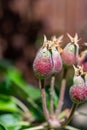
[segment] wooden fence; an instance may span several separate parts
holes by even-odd
[[[47,33],[54,32],[52,33],[57,33],[59,31],[61,33],[65,33],[67,32],[73,35],[75,34],[75,32],[79,33],[80,36],[83,37],[84,40],[87,40],[86,36],[87,34],[87,0],[43,0],[45,1],[41,0],[37,0],[36,4],[35,4],[33,12],[34,12],[34,15],[33,15],[36,20],[42,20],[45,28],[45,30]]]

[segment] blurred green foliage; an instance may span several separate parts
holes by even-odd
[[[9,130],[18,130],[26,127],[30,125],[30,123],[27,119],[27,123],[26,121],[23,121],[23,117],[26,114],[24,110],[21,109],[29,108],[28,109],[32,116],[30,117],[35,121],[38,117],[38,115],[43,116],[42,113],[41,107],[39,106],[39,102],[37,105],[37,100],[40,100],[40,90],[31,85],[27,84],[24,80],[20,72],[14,67],[9,63],[8,62],[3,60],[4,61],[0,61],[0,75],[1,79],[0,86],[0,123],[1,123]],[[23,100],[25,101],[23,102],[19,101],[21,100],[15,100],[18,98],[14,98],[17,96]],[[3,129],[3,130],[5,129],[2,125],[0,129],[0,130]],[[26,107],[26,102],[28,102],[28,104]]]
[[[10,63],[4,60],[1,60],[0,63],[0,124],[0,130],[23,130],[34,126],[36,122],[37,123],[41,123],[45,121],[44,117],[43,115],[41,98],[40,89],[36,87],[26,83],[23,78],[23,77],[19,71]],[[57,103],[58,105],[59,90],[60,84],[57,84],[56,82],[56,84],[53,97],[54,97],[54,106],[56,109]],[[46,89],[47,105],[49,109],[50,107],[50,85],[47,85]],[[67,80],[71,85],[72,81],[72,73]],[[58,79],[61,80],[61,79],[62,78]],[[67,84],[68,86],[70,85],[68,84]]]

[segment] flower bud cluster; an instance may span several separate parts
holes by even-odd
[[[70,94],[70,96],[73,102],[78,103],[76,104],[82,103],[82,102],[87,100],[87,74],[83,72],[82,73],[82,69],[80,66],[77,68],[74,67],[75,71],[75,73],[73,81],[74,82],[73,87],[72,85],[69,92]]]
[[[62,60],[59,52],[56,46],[56,45],[53,40],[50,40],[50,41],[45,38],[47,37],[44,37],[44,41],[43,45],[38,52],[34,61],[33,65],[33,69],[37,78],[42,79],[46,78],[50,76],[59,72],[62,68]]]
[[[64,64],[69,65],[76,65],[78,64],[83,66],[83,70],[87,72],[87,50],[83,52],[81,58],[79,58],[79,53],[78,36],[76,33],[74,38],[72,37],[68,34],[67,34],[70,40],[70,42],[66,45],[64,49],[61,48],[59,43],[62,41],[63,36],[58,37],[60,38],[52,37],[52,39],[51,40],[47,40],[46,36],[44,36],[44,41],[42,47],[41,47],[36,55],[35,59],[33,63],[33,69],[35,74],[37,78],[42,79],[44,79],[57,73],[61,71],[62,67],[62,60]]]

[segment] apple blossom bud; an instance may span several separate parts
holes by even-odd
[[[75,72],[73,80],[74,82],[73,87],[72,85],[69,91],[70,95],[70,96],[73,102],[78,103],[80,103],[87,100],[87,90],[86,77],[85,73],[83,71],[83,67],[79,66],[76,67],[74,66],[73,65]]]
[[[83,85],[77,86],[79,85],[73,85],[70,89],[69,94],[70,92],[70,96],[73,102],[78,103],[76,104],[82,103],[82,102],[87,100],[87,85]]]
[[[75,46],[73,44],[69,43],[70,44],[67,44],[65,48],[63,50],[61,54],[62,58],[64,63],[68,65],[72,65],[75,64],[75,57],[76,59],[75,54]]]
[[[70,65],[77,64],[78,58],[78,53],[79,47],[77,43],[79,40],[78,41],[78,36],[76,33],[74,38],[72,37],[68,34],[67,34],[71,41],[71,42],[66,45],[61,54],[63,61],[66,65]]]
[[[38,52],[35,59],[33,63],[33,69],[37,78],[42,79],[46,78],[52,75],[53,74],[55,74],[59,72],[62,68],[62,61],[59,51],[57,49],[57,44],[53,41],[55,40],[50,41],[52,40],[47,40],[46,36],[44,34],[44,41],[43,45]]]
[[[39,48],[41,49],[39,50],[33,63],[33,69],[37,78],[42,79],[49,77],[51,74],[52,73],[53,65],[51,54],[49,50],[45,47],[41,47],[43,48]]]
[[[55,74],[59,72],[62,68],[62,60],[60,55],[58,51],[55,47],[52,47],[52,54],[53,64],[53,68],[52,73]]]

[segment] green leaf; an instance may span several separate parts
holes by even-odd
[[[7,130],[7,128],[3,125],[0,123],[0,130]]]
[[[36,88],[35,88],[31,85],[27,85],[24,81],[19,71],[12,67],[8,69],[7,73],[7,77],[14,83],[23,91],[27,94],[26,95],[30,97],[31,99],[36,100],[38,98],[40,98],[40,90]]]
[[[12,98],[8,96],[4,95],[1,95],[0,93],[0,111],[4,111],[7,112],[5,111],[10,112],[18,112],[18,109]]]
[[[23,126],[25,128],[30,126],[30,125],[28,121],[22,121],[19,115],[17,114],[4,114],[0,116],[0,122],[4,124],[5,124],[5,125],[8,129],[9,130],[18,130],[22,128]],[[0,129],[3,130],[8,130],[6,129]]]
[[[11,66],[9,67],[8,67],[5,73],[5,80],[4,85],[2,82],[2,87],[0,87],[1,91],[2,89],[1,94],[3,91],[3,94],[10,95],[15,95],[15,94],[19,96],[25,100],[29,102],[29,107],[30,109],[30,105],[35,109],[33,110],[40,112],[41,114],[42,110],[41,108],[40,110],[40,106],[38,106],[36,102],[39,98],[40,100],[41,94],[40,96],[40,91],[39,89],[32,86],[33,85],[28,85],[27,82],[26,84],[20,72],[15,68]],[[34,115],[36,115],[35,113],[34,111]],[[31,111],[32,113],[32,110]]]
[[[23,128],[29,127],[30,123],[29,125],[29,122],[24,121],[20,121],[18,122],[13,124],[8,127],[9,130],[19,130],[20,128],[23,129],[20,127],[25,127]]]
[[[5,125],[8,129],[9,130],[19,130],[21,127],[21,125],[15,125],[14,127],[14,124],[20,122],[21,119],[20,118],[18,114],[4,114],[0,116],[0,121],[2,124],[6,124]]]
[[[0,94],[9,95],[11,95],[11,81],[9,79],[5,78],[4,81],[3,80],[0,84]]]
[[[41,97],[40,90],[36,88],[33,87],[35,86],[30,85],[26,85],[26,87],[24,88],[26,92],[28,92],[29,97],[33,99],[34,100],[39,99]]]
[[[20,130],[21,127],[19,126],[10,126],[9,125],[8,130]]]
[[[0,62],[0,70],[1,72],[5,72],[12,64],[11,62],[8,62],[8,60],[1,59]]]

